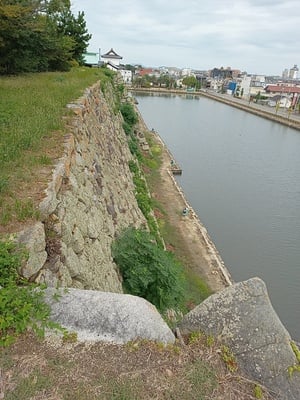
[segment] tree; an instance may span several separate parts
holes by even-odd
[[[80,62],[89,40],[91,36],[87,33],[86,24],[84,18],[84,13],[78,13],[77,19],[73,16],[70,10],[70,0],[1,0],[0,9],[0,73],[5,74],[13,74],[21,72],[31,72],[51,70],[66,70],[70,69],[72,60],[74,59]]]
[[[11,2],[3,0],[0,6],[0,72],[8,73],[19,72],[19,70],[34,70],[37,66],[37,61],[33,55],[33,45],[37,38],[39,30],[42,29],[42,25],[41,21],[35,21],[36,11],[36,4],[28,2]],[[23,64],[23,68],[21,65],[21,60]]]
[[[79,64],[83,64],[83,54],[86,50],[91,36],[88,32],[86,26],[86,22],[84,18],[84,12],[79,12],[77,18],[73,15],[69,8],[60,15],[57,21],[58,31],[60,33],[64,36],[71,38],[74,42],[74,46],[72,52],[72,56]]]
[[[200,87],[200,83],[195,76],[188,76],[183,78],[182,83],[188,87],[194,88],[198,88]]]

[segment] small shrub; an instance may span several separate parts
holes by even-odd
[[[137,138],[133,135],[131,134],[129,139],[128,144],[131,154],[137,157],[137,158],[140,157],[140,151],[138,142]]]
[[[261,386],[257,385],[255,385],[254,390],[254,397],[257,399],[262,399],[263,397],[263,392]]]
[[[0,287],[4,288],[12,283],[17,284],[19,277],[18,278],[17,268],[21,265],[22,261],[25,257],[25,252],[20,250],[13,242],[9,241],[0,241]]]
[[[291,341],[290,345],[291,345],[293,351],[299,364],[300,364],[300,351],[298,347],[295,343],[296,342]]]
[[[290,378],[291,378],[295,371],[300,372],[300,351],[298,347],[295,342],[291,341],[290,344],[297,360],[298,364],[293,365],[288,367],[288,373]]]
[[[158,247],[152,235],[148,231],[132,228],[128,228],[121,234],[113,244],[112,249],[113,256],[122,274],[125,292],[145,298],[157,307],[161,311],[171,308],[178,308],[182,305],[184,292],[185,280],[182,267],[175,259],[173,254]]]
[[[120,110],[125,122],[129,124],[131,127],[137,123],[138,121],[138,117],[136,113],[132,104],[128,103],[124,103],[120,105]]]
[[[111,70],[105,65],[104,65],[101,67],[103,72],[104,72],[104,75],[110,79],[112,81],[115,74],[112,70]]]
[[[206,344],[208,347],[212,347],[213,346],[215,342],[215,338],[213,336],[209,335],[206,337]]]
[[[234,372],[237,371],[238,367],[235,357],[228,347],[224,345],[221,348],[221,355],[223,360],[226,365],[226,366],[230,372]]]
[[[78,337],[77,332],[69,332],[65,330],[63,333],[63,337],[62,339],[64,343],[76,343],[78,339]]]
[[[203,337],[203,333],[199,331],[193,331],[195,332],[191,332],[191,334],[189,336],[189,344],[191,344],[198,343]]]
[[[35,285],[28,285],[25,280],[21,280],[17,272],[25,256],[25,252],[17,247],[13,242],[7,241],[0,241],[0,317],[0,346],[7,346],[14,342],[15,338],[29,327],[39,336],[43,336],[46,327],[53,328],[60,328],[57,324],[53,323],[49,320],[50,308],[43,301],[43,291],[41,287],[38,291]],[[22,283],[22,286],[17,285]]]
[[[128,136],[132,134],[132,128],[128,123],[124,121],[123,126],[122,124],[123,128],[123,129],[126,135]]]
[[[131,159],[128,163],[129,168],[131,172],[138,175],[139,173],[139,168],[136,162],[132,160]]]

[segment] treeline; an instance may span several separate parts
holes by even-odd
[[[70,0],[0,0],[0,74],[15,74],[23,72],[62,71],[68,71],[74,65],[82,64],[83,60],[83,54],[86,50],[91,36],[87,30],[83,12],[79,12],[77,16],[72,14]]]

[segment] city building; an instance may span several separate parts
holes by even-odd
[[[289,71],[289,78],[294,80],[298,78],[298,74],[299,70],[296,64],[295,66],[294,64],[293,69],[292,67]]]

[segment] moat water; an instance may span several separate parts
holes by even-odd
[[[271,301],[280,318],[294,339],[300,340],[300,131],[295,130],[204,97],[171,95],[154,95],[135,93],[139,109],[149,129],[154,128],[159,134],[183,170],[182,176],[176,179],[184,191],[187,199],[207,229],[221,256],[235,281],[241,281],[256,276],[262,278],[266,283]]]

